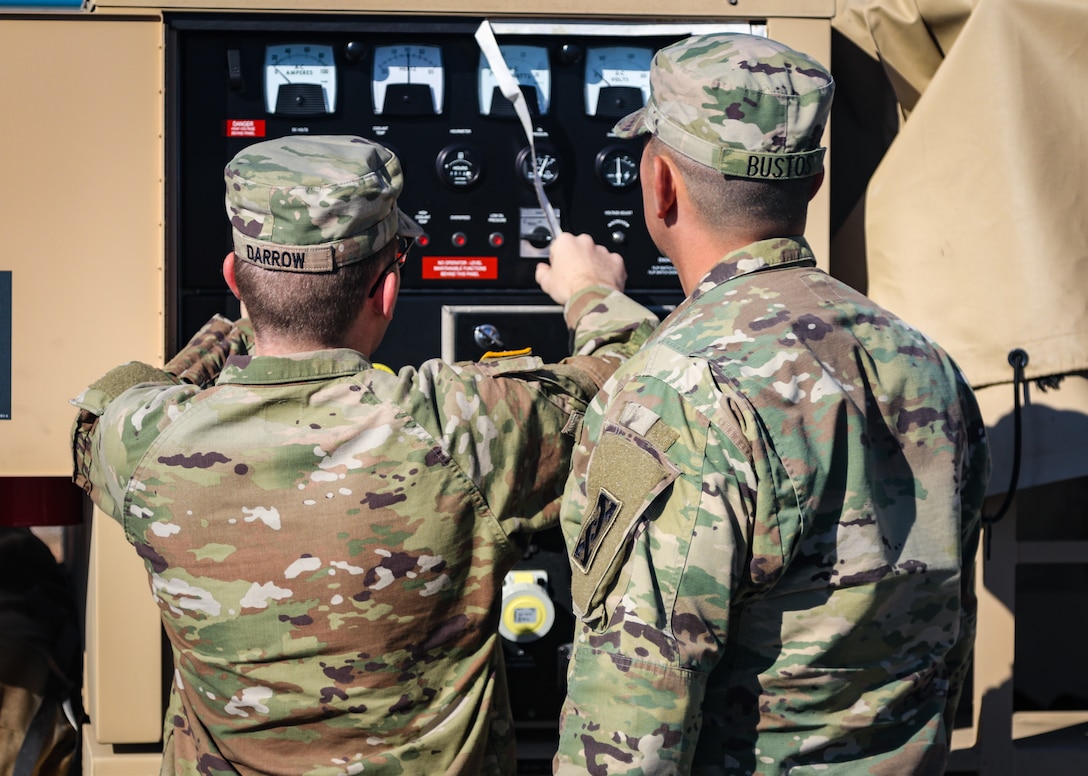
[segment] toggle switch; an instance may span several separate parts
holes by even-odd
[[[475,327],[473,331],[473,337],[476,344],[482,349],[487,351],[503,349],[504,345],[501,339],[499,331],[494,325],[485,323]]]
[[[532,230],[529,234],[523,236],[523,239],[527,240],[534,248],[541,249],[547,248],[550,244],[552,240],[552,235],[549,229],[543,226],[538,226]]]

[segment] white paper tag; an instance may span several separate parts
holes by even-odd
[[[503,95],[511,102],[520,121],[530,148],[533,177],[533,184],[537,199],[544,213],[546,221],[554,239],[561,231],[557,214],[547,197],[540,179],[535,146],[532,122],[524,96],[517,82],[506,63],[496,39],[490,22],[485,19],[479,26],[475,34],[476,40],[489,65]]]

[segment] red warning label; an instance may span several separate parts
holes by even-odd
[[[265,137],[265,120],[261,119],[227,119],[225,123],[225,135],[228,137]]]
[[[493,256],[473,257],[428,256],[423,259],[422,277],[426,280],[496,280],[498,276],[498,258]]]

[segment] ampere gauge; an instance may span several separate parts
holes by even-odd
[[[300,44],[268,45],[265,54],[264,80],[266,111],[271,114],[300,116],[331,114],[336,110],[337,89],[336,84],[336,68],[332,46],[323,45]]]
[[[551,74],[547,50],[544,46],[524,45],[504,45],[499,47],[504,60],[525,97],[527,106],[531,115],[547,115],[550,106]],[[516,113],[511,102],[503,96],[501,89],[485,55],[481,53],[478,72],[478,96],[481,115],[491,116],[514,117]]]
[[[628,188],[638,181],[639,175],[639,158],[625,146],[610,146],[601,150],[597,155],[595,162],[595,167],[598,177],[608,188],[618,190]]]
[[[591,47],[587,50],[584,86],[586,115],[610,118],[620,118],[644,106],[649,95],[649,74],[653,52],[650,48],[610,46],[606,47]]]
[[[373,83],[374,114],[405,115],[434,115],[443,113],[444,87],[444,72],[441,47],[434,45],[403,44],[376,47],[374,52]]]
[[[559,158],[548,148],[536,148],[536,164],[534,169],[532,149],[527,146],[518,153],[516,160],[516,168],[521,181],[532,187],[534,179],[538,176],[543,186],[548,187],[558,182],[560,174]]]

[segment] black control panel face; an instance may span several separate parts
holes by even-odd
[[[396,314],[374,359],[395,369],[443,355],[450,360],[479,359],[485,351],[529,348],[549,362],[569,353],[568,333],[560,311],[534,284],[535,264],[547,258],[550,233],[532,182],[538,178],[565,231],[585,233],[626,258],[629,293],[663,315],[683,296],[675,271],[650,240],[644,224],[639,176],[643,141],[618,139],[611,131],[617,120],[644,105],[652,52],[695,31],[689,26],[562,22],[493,23],[495,38],[530,110],[535,159],[524,129],[474,37],[481,20],[462,18],[183,14],[167,16],[167,195],[168,319],[176,349],[214,312],[234,316],[240,311],[221,277],[222,258],[233,248],[224,205],[223,167],[238,151],[260,140],[290,135],[353,134],[380,141],[398,154],[407,180],[399,205],[427,231],[405,263]],[[552,628],[504,638],[503,646],[519,744],[519,773],[549,773],[574,621],[570,608],[569,571],[561,534],[555,529],[536,535],[518,568],[541,583],[538,597],[555,600]],[[511,592],[515,623],[523,607]],[[747,25],[728,24],[721,27],[745,32]]]
[[[682,26],[560,23],[494,23],[495,38],[531,113],[535,160],[524,130],[474,36],[481,19],[393,17],[237,17],[182,15],[168,18],[167,60],[173,94],[168,95],[168,180],[174,204],[169,247],[180,312],[179,342],[214,309],[225,290],[219,268],[232,243],[223,205],[223,166],[236,152],[257,141],[292,134],[356,134],[382,142],[399,155],[407,182],[399,204],[426,229],[402,271],[402,299],[417,294],[539,294],[533,278],[536,262],[547,257],[550,234],[532,182],[538,177],[564,231],[587,234],[626,258],[629,291],[680,294],[675,270],[650,241],[643,219],[639,180],[642,139],[620,139],[610,131],[617,120],[645,104],[652,52],[691,33]]]

